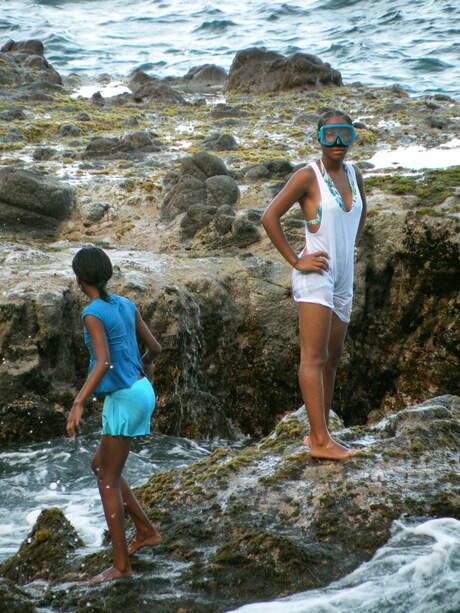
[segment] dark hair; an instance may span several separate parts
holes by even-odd
[[[78,278],[87,283],[96,287],[99,291],[100,298],[109,302],[110,298],[105,286],[111,277],[113,270],[110,259],[104,251],[97,247],[86,247],[79,250],[74,257],[72,261],[72,267],[75,274]]]
[[[322,114],[319,119],[317,128],[320,129],[330,117],[337,116],[342,117],[347,124],[353,125],[353,122],[350,116],[338,109],[330,109]]]

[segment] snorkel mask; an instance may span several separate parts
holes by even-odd
[[[321,127],[318,132],[318,139],[321,144],[327,146],[332,146],[336,145],[349,146],[354,142],[356,136],[356,132],[353,126],[349,124],[329,124]]]

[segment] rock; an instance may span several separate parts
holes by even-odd
[[[163,143],[147,132],[139,131],[125,136],[120,139],[116,138],[98,137],[92,138],[85,150],[85,157],[90,158],[101,157],[109,159],[142,156],[148,153],[160,151],[164,148]]]
[[[10,122],[14,120],[22,120],[26,119],[26,115],[21,108],[16,106],[13,106],[0,112],[0,120],[6,121]]]
[[[54,70],[44,57],[44,47],[40,40],[32,40],[17,42],[10,40],[0,49],[0,58],[7,66],[6,70],[0,71],[0,83],[11,85],[22,85],[34,83],[45,82],[61,85],[62,81],[58,72]]]
[[[249,220],[242,217],[237,217],[232,224],[232,244],[233,244],[239,247],[245,247],[259,240],[260,238],[260,230],[254,223]]]
[[[44,401],[39,398],[29,399],[23,397],[19,400],[6,402],[2,401],[0,408],[0,447],[7,447],[25,444],[29,444],[32,440],[37,442],[49,440],[59,434],[65,434],[66,415],[62,406],[50,406],[50,402]],[[10,398],[15,395],[15,391],[11,388],[12,380],[16,384],[22,379],[25,387],[30,389],[34,384],[38,387],[41,375],[37,367],[40,363],[37,359],[32,363],[26,363],[27,351],[23,351],[22,362],[23,372],[18,372],[20,360],[16,360],[14,374],[8,371],[8,360],[4,360],[2,372],[0,376],[0,388],[3,398]],[[45,378],[42,383],[40,392],[44,393],[49,387]],[[24,396],[19,392],[15,396]]]
[[[277,160],[271,161],[269,160],[243,169],[242,174],[245,178],[251,181],[259,181],[265,179],[285,179],[294,170],[294,166],[287,160]]]
[[[221,205],[217,210],[214,217],[214,226],[220,236],[232,231],[232,226],[235,216],[234,207],[227,205]]]
[[[98,222],[105,214],[108,208],[108,204],[103,202],[94,202],[90,201],[90,202],[85,203],[80,206],[80,214],[84,223],[90,225],[93,223]]]
[[[190,206],[200,203],[206,203],[206,187],[204,182],[189,175],[185,174],[177,177],[177,181],[169,187],[161,206],[161,215],[163,220],[171,220],[182,212],[186,212]]]
[[[436,116],[432,115],[434,116],[429,117],[427,121],[430,127],[435,128],[440,130],[444,130],[448,129],[452,122],[452,120],[448,117],[442,117]]]
[[[49,147],[40,147],[36,149],[35,150],[33,154],[33,159],[37,161],[47,161],[51,159],[56,155],[57,151],[56,149]]]
[[[84,112],[80,113],[79,113],[76,118],[77,121],[85,121],[83,122],[91,121],[91,117],[88,113]]]
[[[219,175],[228,175],[229,173],[223,161],[218,157],[203,151],[197,153],[190,157],[181,158],[181,172],[192,176],[204,182],[207,178]]]
[[[296,53],[287,58],[277,53],[261,48],[250,48],[236,54],[230,69],[226,85],[227,91],[242,91],[254,93],[262,93],[294,89],[318,89],[327,85],[342,86],[341,72],[331,68],[330,64],[322,62],[317,56],[301,53]]]
[[[228,205],[233,206],[237,204],[239,196],[239,189],[238,185],[234,179],[227,175],[217,175],[207,178],[205,182],[206,190],[206,200],[207,204],[214,206]]]
[[[133,557],[134,570],[142,573],[142,603],[136,599],[140,589],[132,582],[110,582],[101,590],[92,590],[90,603],[102,613],[113,611],[116,598],[128,598],[140,611],[151,610],[160,600],[164,611],[177,611],[186,606],[189,611],[221,613],[251,602],[270,600],[306,590],[322,587],[348,574],[371,557],[390,538],[393,522],[401,517],[414,518],[460,517],[456,489],[458,477],[452,467],[457,460],[460,437],[460,398],[452,396],[443,396],[409,407],[374,426],[346,430],[335,416],[332,426],[336,439],[362,448],[358,455],[343,462],[312,459],[302,442],[308,432],[304,407],[284,417],[268,437],[239,450],[218,448],[207,459],[184,468],[155,474],[135,492],[160,532],[164,541],[155,550],[154,562],[149,554]],[[80,583],[72,582],[53,590],[53,611],[73,611],[88,598],[88,592]],[[87,576],[103,570],[108,563],[103,551],[99,557],[85,556],[78,565]],[[166,582],[158,579],[163,568],[173,569]]]
[[[223,85],[227,76],[227,72],[224,68],[211,64],[207,64],[200,66],[191,68],[185,76],[180,80],[186,90],[196,92],[207,92],[214,89],[219,88]]]
[[[72,123],[68,123],[70,124],[65,124],[59,127],[59,135],[63,137],[68,137],[70,136],[77,137],[85,135],[85,132],[80,128],[74,124]]]
[[[23,133],[17,128],[13,126],[8,129],[7,135],[3,136],[0,137],[0,142],[8,143],[9,142],[19,142],[25,140]]]
[[[0,574],[20,585],[39,579],[51,580],[62,575],[71,569],[67,558],[68,554],[83,546],[83,543],[70,523],[58,508],[50,508],[42,511],[29,535],[21,545],[17,554],[0,564]]]
[[[211,206],[204,204],[198,203],[196,204],[191,204],[188,208],[186,213],[181,220],[181,224],[182,236],[187,239],[193,237],[196,233],[199,230],[205,226],[209,225],[213,219],[213,216],[216,211],[216,207]]]
[[[202,142],[203,148],[207,150],[218,151],[229,151],[238,149],[238,144],[236,140],[232,135],[226,134],[214,133],[205,138]]]
[[[35,613],[36,609],[33,599],[28,593],[16,586],[13,582],[3,578],[0,578],[0,601],[5,610],[9,613]]]
[[[130,75],[130,79],[127,86],[133,91],[135,100],[139,100],[148,99],[148,101],[163,104],[175,104],[185,106],[190,105],[178,92],[174,90],[166,83],[156,78],[149,76],[141,70],[137,69]]]
[[[8,166],[0,169],[0,222],[4,231],[8,231],[12,223],[17,231],[26,231],[33,234],[35,231],[48,233],[56,231],[62,221],[68,218],[74,207],[75,201],[74,192],[71,187],[60,181],[37,171],[18,169],[12,166]]]
[[[213,215],[221,205],[233,205],[237,203],[239,195],[239,189],[235,180],[229,176],[224,163],[218,157],[201,152],[191,157],[181,159],[181,174],[167,175],[165,182],[166,192],[161,208],[161,215],[163,220],[171,220],[183,211],[187,213],[181,221],[182,237],[187,239],[192,237],[200,229],[210,224],[213,219]]]
[[[241,118],[247,117],[249,114],[247,110],[244,110],[239,107],[232,106],[222,103],[218,103],[211,109],[210,114],[211,118],[216,119]]]

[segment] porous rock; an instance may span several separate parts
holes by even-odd
[[[53,84],[62,85],[62,81],[59,74],[48,62],[44,56],[44,47],[42,42],[38,40],[30,40],[17,42],[10,40],[0,49],[0,58],[6,65],[6,70],[0,70],[0,83],[7,85],[21,85],[33,83],[46,82]]]
[[[6,232],[13,228],[18,231],[22,230],[32,233],[38,230],[46,233],[56,231],[60,223],[70,216],[75,204],[74,190],[68,185],[59,180],[37,171],[17,168],[13,166],[8,166],[0,170],[0,224]]]
[[[296,53],[286,58],[278,53],[261,48],[252,48],[237,52],[231,66],[225,88],[230,91],[242,91],[254,93],[262,93],[295,89],[318,89],[325,86],[342,86],[342,81],[340,72],[332,68],[329,63],[324,63],[320,58],[314,55],[302,53]]]

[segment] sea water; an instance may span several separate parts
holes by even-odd
[[[0,562],[16,553],[21,543],[26,538],[42,509],[58,506],[73,525],[87,546],[99,547],[102,541],[103,532],[106,526],[95,477],[90,468],[90,462],[100,440],[100,426],[93,425],[89,433],[79,436],[73,441],[64,436],[46,442],[23,446],[19,448],[2,450],[0,457]],[[154,433],[148,436],[135,438],[123,473],[132,487],[145,483],[152,474],[174,468],[180,468],[205,458],[217,447],[231,444],[227,441],[199,442]]]
[[[419,522],[410,519],[396,521],[393,526],[393,534],[388,543],[377,551],[371,561],[363,564],[350,575],[323,588],[299,593],[294,596],[276,601],[256,603],[239,608],[231,613],[453,613],[460,613],[460,521],[452,518],[442,518]]]
[[[0,43],[36,38],[44,42],[47,60],[64,76],[74,72],[86,77],[104,74],[125,76],[138,66],[153,76],[183,76],[190,68],[208,63],[216,64],[228,70],[237,51],[251,47],[263,47],[287,55],[299,52],[315,54],[341,72],[345,83],[360,81],[369,86],[401,85],[411,94],[442,93],[457,97],[460,91],[460,4],[457,0],[302,0],[291,2],[268,2],[264,0],[234,0],[230,2],[209,0],[1,0],[0,5]]]

